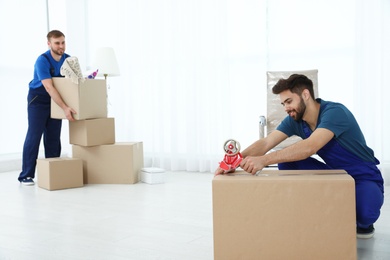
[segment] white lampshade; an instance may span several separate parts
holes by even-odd
[[[105,77],[110,76],[119,76],[120,74],[119,68],[115,53],[113,48],[109,47],[103,47],[96,50],[92,65],[94,69],[98,69],[98,75],[102,76],[103,74]]]

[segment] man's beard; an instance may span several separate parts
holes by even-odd
[[[301,121],[305,112],[306,108],[306,106],[302,98],[300,98],[299,108],[298,106],[297,110],[291,110],[294,111],[296,115],[294,116],[292,116],[294,120],[298,122],[299,121]]]
[[[59,51],[51,49],[51,51],[57,55],[62,56],[64,54],[64,50],[60,49]]]

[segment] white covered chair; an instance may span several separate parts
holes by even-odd
[[[260,116],[259,129],[259,134],[260,138],[264,138],[268,134],[275,130],[281,122],[287,115],[282,106],[280,100],[279,95],[272,94],[272,89],[281,78],[287,79],[290,75],[295,74],[302,74],[306,76],[313,81],[313,86],[314,90],[315,98],[318,98],[318,70],[314,69],[315,70],[289,71],[267,71],[267,109],[266,116],[264,115]],[[297,136],[293,136],[288,138],[273,149],[276,150],[281,149],[290,145],[302,139]]]

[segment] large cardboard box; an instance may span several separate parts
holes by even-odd
[[[98,119],[91,119],[71,121],[69,123],[69,140],[70,144],[75,144],[83,146],[91,146],[107,144],[115,144],[115,125],[114,118],[100,118]]]
[[[81,159],[73,158],[67,158],[56,158],[38,159],[37,162],[38,184],[39,187],[44,189],[51,190],[55,190],[71,188],[82,187],[83,185],[83,167]]]
[[[353,178],[342,170],[318,171],[283,171],[269,170],[258,176],[246,174],[218,175],[212,180],[213,200],[214,256],[216,260],[241,259],[295,259],[304,260],[321,259],[338,260],[357,259],[356,238],[355,187]]]
[[[143,168],[144,161],[143,156],[143,142],[124,143],[119,142],[109,145],[103,145],[87,147],[76,145],[72,145],[72,156],[83,160],[84,183],[93,184],[133,184],[139,181],[138,175],[141,168]]]
[[[99,79],[91,79],[79,80],[79,84],[74,84],[70,78],[53,77],[53,84],[61,96],[65,103],[77,112],[73,115],[76,120],[98,118],[103,118],[107,117],[107,96],[106,81]],[[51,117],[58,119],[66,119],[63,110],[51,99]]]

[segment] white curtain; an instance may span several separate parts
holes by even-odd
[[[356,103],[356,115],[366,136],[368,142],[374,150],[381,163],[382,172],[386,180],[390,180],[390,140],[389,136],[390,128],[390,118],[387,106],[387,100],[390,94],[389,86],[390,64],[390,1],[386,0],[366,1],[362,0],[358,0],[356,11],[356,41],[355,56],[356,54],[354,80],[355,78],[354,95],[354,100]]]
[[[27,129],[27,103],[28,83],[32,80],[33,74],[33,67],[38,55],[47,50],[47,38],[46,40],[47,29],[46,0],[26,1],[2,1],[0,3],[0,72],[2,97],[0,103],[1,118],[0,137],[0,157],[5,154],[18,155],[22,150],[23,144]]]
[[[103,1],[88,1],[87,12],[89,41],[91,53],[100,46],[112,46],[115,50],[120,64],[121,76],[109,78],[109,114],[116,119],[117,141],[144,141],[145,165],[151,165],[169,170],[214,171],[224,154],[222,146],[227,138],[236,138],[243,146],[248,145],[258,137],[257,120],[263,106],[262,97],[265,74],[260,72],[265,70],[265,26],[261,24],[265,16],[264,2],[259,1],[246,1],[242,2],[213,0],[195,1],[172,0],[168,1],[111,1],[109,5],[103,5]]]
[[[366,126],[360,100],[364,98],[367,105],[366,94],[359,94],[357,81],[362,74],[356,61],[362,58],[359,54],[364,50],[370,53],[372,46],[367,39],[367,45],[358,38],[362,32],[360,16],[363,10],[367,18],[378,12],[377,8],[366,9],[363,5],[380,6],[381,17],[376,16],[376,23],[382,24],[388,15],[388,10],[382,8],[386,1],[377,0],[369,3],[362,1],[311,1],[303,0],[291,1],[279,0],[267,1],[247,0],[243,1],[211,0],[198,1],[182,0],[156,1],[152,0],[134,1],[115,0],[111,1],[86,1],[86,26],[88,34],[87,65],[90,61],[94,49],[103,46],[114,47],[120,64],[121,76],[109,78],[109,114],[116,118],[117,141],[144,141],[146,164],[164,168],[168,170],[213,171],[223,156],[222,144],[228,138],[236,138],[244,148],[258,138],[258,116],[265,113],[265,70],[319,69],[320,98],[345,103],[356,115],[366,133],[369,145],[378,152],[379,159],[384,159],[383,149],[384,134],[375,141]],[[370,111],[374,114],[383,105],[372,103]],[[365,77],[370,78],[374,67],[364,69]],[[383,26],[376,37],[383,38],[386,34]],[[377,88],[384,92],[384,82],[380,81]],[[384,129],[383,122],[377,128]],[[375,51],[380,55],[383,48]],[[382,70],[384,64],[377,64]]]
[[[389,69],[389,2],[385,0],[310,1],[256,0],[165,0],[112,0],[108,2],[102,0],[64,1],[49,1],[51,6],[50,25],[64,31],[67,36],[67,50],[72,55],[78,56],[81,64],[87,69],[91,62],[95,48],[109,46],[115,48],[121,72],[121,76],[108,78],[109,115],[115,117],[117,141],[142,141],[144,145],[145,166],[153,165],[168,170],[213,171],[223,156],[222,143],[229,138],[236,138],[244,148],[258,138],[258,116],[265,113],[265,71],[273,70],[319,69],[319,93],[323,99],[343,102],[354,112],[366,136],[367,142],[375,151],[382,164],[390,164],[389,138],[385,134],[389,129],[388,117],[385,112]],[[20,47],[18,39],[27,38],[11,28],[2,33],[1,47],[2,57],[12,60],[8,53],[23,53],[24,45]],[[11,133],[1,133],[2,144],[13,140],[15,150],[21,151],[25,133],[25,117],[18,120],[20,129],[16,136]],[[33,26],[41,29],[22,31],[38,44],[47,32],[43,22]],[[31,67],[40,48],[36,46],[28,51],[31,61],[20,63],[14,68]],[[1,5],[2,28],[6,28],[8,13]],[[2,76],[10,86],[15,78],[2,72]],[[25,108],[25,97],[22,91],[23,97],[19,105]],[[1,111],[8,111],[12,104],[7,104]]]

